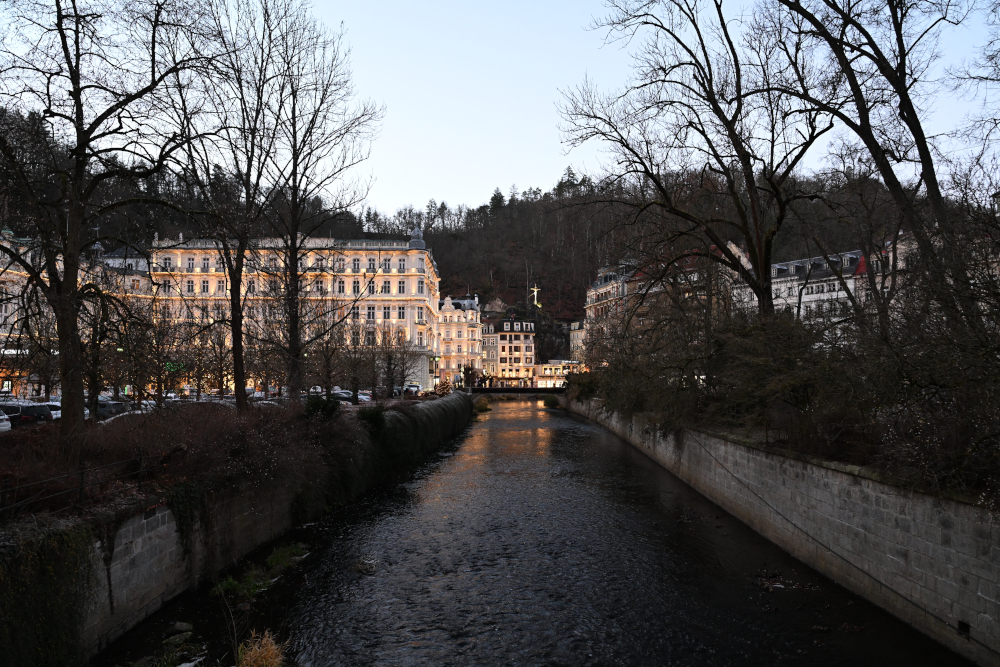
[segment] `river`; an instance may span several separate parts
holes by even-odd
[[[398,487],[373,495],[294,535],[309,545],[309,555],[259,600],[249,623],[267,625],[288,642],[288,652],[299,667],[338,665],[968,665],[966,661],[788,556],[605,429],[567,412],[543,409],[539,401],[497,402],[456,442]],[[92,662],[96,666],[128,664],[162,639],[162,627],[176,619],[193,620],[216,651],[226,643],[217,604],[197,592],[167,606]]]

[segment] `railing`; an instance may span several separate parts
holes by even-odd
[[[136,491],[142,492],[144,478],[148,473],[162,469],[157,460],[151,466],[141,453],[136,457],[88,468],[83,462],[77,470],[45,479],[18,485],[11,485],[12,476],[4,477],[0,482],[0,522],[14,520],[26,512],[43,511],[51,515],[81,507],[90,502],[122,493],[122,484],[134,483]],[[125,472],[110,470],[119,465]]]

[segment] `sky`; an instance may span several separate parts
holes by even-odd
[[[617,43],[605,44],[606,32],[588,27],[606,12],[601,0],[509,0],[501,3],[478,0],[421,2],[389,0],[378,3],[318,0],[313,11],[328,27],[343,25],[352,55],[354,80],[359,96],[384,105],[386,112],[380,135],[358,176],[372,178],[367,205],[389,214],[408,204],[422,209],[430,199],[474,207],[487,202],[496,187],[506,194],[511,187],[551,189],[568,165],[585,174],[599,171],[602,157],[600,145],[587,145],[568,153],[561,141],[557,106],[562,91],[589,79],[604,91],[620,87],[630,75],[630,55]],[[953,63],[972,54],[968,48],[985,38],[985,24],[971,21],[941,42],[946,60]],[[949,126],[965,113],[966,101],[955,95],[934,101],[934,115]]]
[[[629,55],[616,45],[604,45],[604,33],[586,29],[604,11],[600,0],[563,0],[487,2],[325,2],[319,0],[313,9],[320,20],[331,28],[343,23],[352,55],[354,79],[358,95],[386,105],[382,130],[362,171],[374,178],[367,203],[386,214],[408,204],[422,209],[429,199],[476,206],[487,202],[497,186],[506,194],[511,186],[552,188],[568,165],[579,171],[596,171],[600,158],[598,146],[584,147],[567,154],[558,129],[560,91],[580,83],[588,76],[606,90],[623,84],[629,73]]]

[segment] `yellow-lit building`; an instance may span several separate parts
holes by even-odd
[[[447,379],[454,386],[465,386],[465,369],[482,372],[483,339],[478,297],[467,296],[463,299],[453,299],[449,296],[441,301],[438,316],[438,345],[439,357],[437,375],[439,379]]]
[[[426,247],[419,230],[414,230],[410,240],[344,240],[313,238],[304,240],[299,258],[300,287],[305,309],[311,305],[332,310],[347,321],[382,330],[387,327],[403,332],[419,359],[413,377],[407,380],[428,389],[433,385],[434,357],[440,354],[439,317],[439,274],[430,250]],[[151,284],[147,289],[158,297],[158,315],[180,320],[209,320],[223,317],[228,308],[231,288],[216,241],[209,239],[155,239],[150,256],[149,273]],[[239,288],[244,296],[244,316],[250,325],[266,326],[272,295],[277,294],[282,274],[284,249],[280,239],[263,238],[255,241],[246,259],[243,283]],[[137,291],[144,292],[142,284],[136,284]]]

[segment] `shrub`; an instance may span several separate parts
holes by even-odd
[[[336,399],[327,399],[326,397],[313,395],[308,398],[305,408],[305,415],[309,418],[324,421],[328,421],[334,418],[339,414],[340,406],[340,401]]]
[[[371,434],[374,435],[381,433],[385,426],[385,408],[381,405],[375,405],[361,408],[357,412],[357,417],[361,422],[365,424]]]
[[[557,408],[562,407],[557,397],[550,394],[543,397],[543,403],[544,407],[549,408]]]

